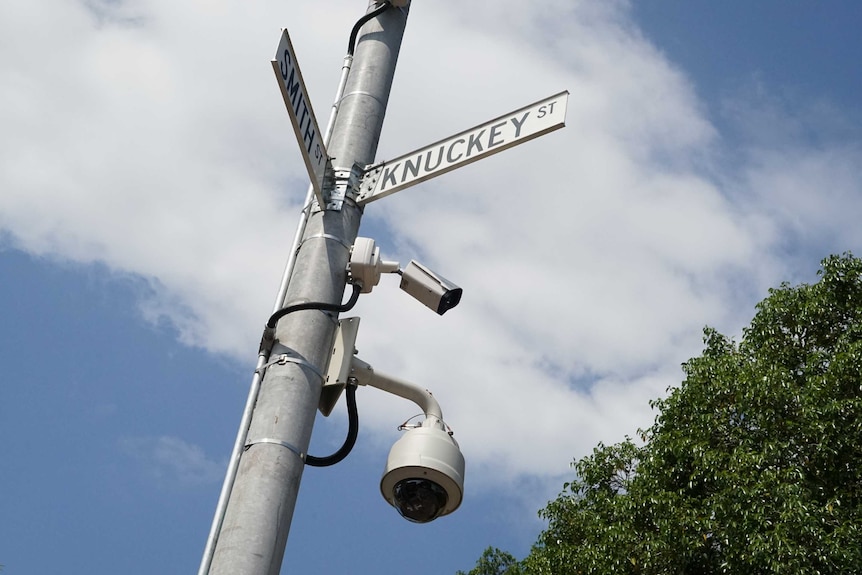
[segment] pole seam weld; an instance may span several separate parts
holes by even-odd
[[[322,233],[318,234],[311,235],[303,239],[300,245],[300,248],[307,241],[313,239],[321,239],[331,240],[335,241],[343,246],[349,250],[353,247],[343,240],[343,239],[331,234]]]
[[[385,109],[386,105],[381,100],[378,96],[370,92],[361,90],[356,90],[342,95],[338,102],[340,104],[346,99],[351,96],[366,96],[376,101],[381,107]]]

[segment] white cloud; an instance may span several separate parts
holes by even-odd
[[[162,436],[160,437],[126,437],[119,441],[120,448],[128,455],[137,460],[142,467],[145,475],[162,486],[185,488],[217,484],[223,476],[226,462],[218,462],[208,458],[202,448],[176,437]]]
[[[553,2],[539,10],[488,0],[474,3],[416,3],[407,32],[378,157],[393,157],[559,91],[571,91],[566,129],[368,206],[363,233],[375,235],[388,259],[421,259],[466,289],[462,304],[440,319],[386,282],[361,300],[360,355],[375,367],[428,386],[439,399],[479,481],[498,484],[557,476],[600,440],[610,443],[653,421],[647,401],[681,379],[680,363],[700,351],[700,330],[706,323],[734,332],[748,321],[754,303],[789,270],[782,246],[790,237],[821,250],[807,263],[858,244],[859,143],[779,146],[762,142],[737,152],[738,164],[723,164],[723,141],[684,75],[639,33],[625,2]],[[23,250],[85,262],[98,261],[145,278],[154,289],[142,304],[148,318],[169,317],[185,343],[244,358],[253,354],[290,245],[306,178],[269,62],[282,24],[290,30],[319,117],[325,119],[351,25],[359,14],[355,3],[342,0],[324,3],[127,1],[82,3],[13,1],[0,8],[0,71],[7,80],[0,104],[0,225]],[[204,455],[177,439],[161,438],[150,459],[168,469],[178,460],[196,462],[198,472],[172,468],[177,477],[199,477],[210,473]],[[392,416],[397,401],[363,393],[363,424],[381,435],[415,411],[409,406]]]

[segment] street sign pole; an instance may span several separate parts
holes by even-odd
[[[330,311],[306,310],[288,314],[278,322],[271,356],[284,359],[269,366],[264,373],[246,438],[246,449],[242,454],[209,570],[209,575],[277,575],[280,571],[311,434],[336,329],[336,319]],[[406,8],[390,8],[365,25],[357,43],[353,63],[328,150],[335,163],[335,174],[355,174],[355,167],[371,164],[375,155],[408,12]],[[342,201],[337,210],[324,207],[310,216],[295,261],[294,271],[285,300],[285,307],[297,302],[341,303],[345,290],[350,249],[357,235],[362,211],[354,201]],[[290,77],[290,70],[281,65],[277,72],[286,83]],[[286,96],[289,112],[294,101]],[[369,12],[378,2],[369,1]],[[287,95],[293,96],[289,85]]]
[[[304,207],[302,223],[277,300],[285,308],[294,308],[265,332],[252,386],[198,575],[279,575],[314,423],[338,325],[338,314],[328,310],[339,309],[347,283],[347,267],[365,204],[550,132],[564,126],[568,91],[555,95],[395,159],[373,165],[408,13],[409,0],[369,0],[368,13],[355,25],[344,69],[331,122],[325,135],[320,132],[288,33],[284,29],[272,64],[317,201]],[[352,42],[361,27],[358,42]]]

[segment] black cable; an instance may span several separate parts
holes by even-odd
[[[350,453],[355,444],[358,434],[359,423],[357,406],[355,396],[357,386],[354,384],[348,384],[346,388],[346,394],[349,422],[348,433],[344,443],[339,450],[327,457],[317,457],[307,454],[305,462],[309,466],[320,467],[330,466],[340,462]]]
[[[348,55],[353,56],[354,54],[356,40],[361,27],[368,21],[382,13],[390,7],[391,3],[389,0],[385,0],[380,6],[371,12],[368,13],[357,21],[352,30],[350,35],[348,49]]]
[[[358,300],[361,289],[360,284],[353,284],[353,292],[349,300],[343,304],[334,304],[319,302],[306,302],[292,305],[281,309],[272,314],[267,322],[266,327],[271,330],[275,328],[278,320],[287,315],[296,311],[307,310],[320,310],[341,313],[348,311],[353,308]]]

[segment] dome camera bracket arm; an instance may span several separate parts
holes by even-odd
[[[424,427],[436,427],[446,430],[440,405],[430,392],[426,389],[406,381],[375,371],[371,365],[354,356],[351,361],[350,376],[358,385],[367,385],[409,400],[418,405],[422,410],[426,418],[422,425]]]

